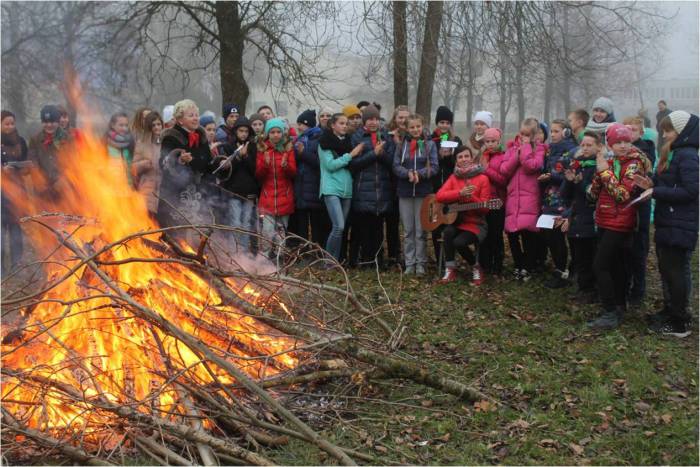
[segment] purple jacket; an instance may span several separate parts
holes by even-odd
[[[505,156],[498,171],[508,180],[507,190],[505,231],[510,233],[522,230],[537,231],[536,225],[540,212],[541,203],[540,198],[540,187],[537,178],[541,173],[544,164],[545,146],[538,143],[533,151],[532,146],[528,144],[521,145],[519,135],[513,140],[508,142]]]

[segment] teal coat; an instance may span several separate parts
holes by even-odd
[[[352,158],[349,153],[345,154],[338,158],[334,158],[333,152],[329,150],[325,150],[319,146],[318,150],[320,163],[320,196],[328,195],[329,196],[336,196],[347,199],[352,198],[352,190],[353,180],[352,175],[348,168],[348,164]]]

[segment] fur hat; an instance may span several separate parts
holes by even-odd
[[[353,104],[349,104],[345,106],[344,106],[342,110],[342,113],[348,118],[349,118],[355,115],[361,115],[361,112],[357,106]]]
[[[611,147],[615,144],[622,141],[631,142],[632,140],[632,134],[628,127],[622,124],[618,123],[613,123],[608,126],[606,133],[606,140],[607,144]]]
[[[380,112],[374,105],[370,104],[366,106],[365,106],[363,110],[362,111],[362,117],[363,125],[367,120],[371,118],[377,118],[377,120],[380,116]]]
[[[296,121],[297,123],[301,123],[309,127],[316,127],[316,114],[315,110],[307,109],[301,113],[298,117]]]
[[[274,128],[279,128],[284,134],[287,130],[287,126],[284,120],[280,118],[273,118],[269,120],[265,123],[264,134],[266,138],[269,134],[270,130]]]
[[[449,121],[450,125],[454,123],[454,115],[452,111],[448,107],[444,106],[439,106],[436,112],[435,120],[435,124],[441,121]]]
[[[668,116],[675,131],[680,135],[688,123],[691,117],[691,114],[685,111],[673,111]]]
[[[164,106],[162,114],[163,118],[163,123],[167,123],[171,121],[173,119],[174,115],[175,106],[173,105],[167,105],[165,106]]]
[[[57,106],[53,105],[45,105],[41,110],[40,118],[42,123],[53,122],[58,122],[61,115],[59,110]]]
[[[593,109],[599,108],[605,111],[608,115],[612,115],[614,113],[613,104],[612,100],[606,97],[600,97],[593,102],[592,110]]]
[[[489,128],[492,126],[493,122],[493,115],[491,112],[487,111],[478,111],[474,116],[473,120],[472,118],[472,123],[474,123],[478,121],[480,121],[486,124]]]
[[[233,113],[240,114],[239,106],[236,104],[232,104],[228,103],[230,104],[224,104],[223,107],[222,117],[225,119],[231,114]]]
[[[502,136],[502,132],[499,128],[495,127],[493,128],[489,128],[485,131],[483,135],[483,139],[495,139],[500,141],[500,140]]]

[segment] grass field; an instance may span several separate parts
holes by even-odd
[[[650,335],[642,317],[660,306],[660,290],[652,252],[650,259],[648,299],[642,310],[630,312],[619,330],[595,334],[585,327],[585,321],[597,312],[595,305],[579,305],[572,300],[573,288],[553,291],[542,286],[543,277],[521,285],[509,279],[489,278],[481,288],[471,287],[465,272],[457,284],[433,285],[434,277],[400,281],[398,271],[380,273],[381,280],[391,299],[404,307],[410,332],[403,350],[454,378],[471,383],[497,401],[465,402],[411,383],[396,380],[356,385],[343,381],[316,388],[316,394],[303,396],[307,404],[316,397],[325,407],[314,420],[325,436],[347,447],[355,447],[377,456],[377,464],[613,464],[636,465],[655,464],[698,465],[698,344],[696,323],[691,336],[683,340]],[[288,464],[316,464],[330,461],[307,447],[294,442],[276,453],[276,461]],[[379,305],[384,299],[374,271],[349,271],[353,287]],[[694,310],[697,319],[697,288]]]

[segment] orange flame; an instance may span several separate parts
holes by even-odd
[[[182,343],[137,318],[117,300],[107,296],[110,292],[88,267],[82,266],[40,297],[41,302],[26,315],[23,342],[2,346],[2,365],[6,368],[25,371],[79,388],[87,396],[99,394],[115,402],[138,405],[141,411],[157,406],[164,411],[181,411],[177,395],[165,378],[180,371],[187,378],[200,384],[214,383],[214,379],[194,352]],[[102,267],[113,280],[137,300],[206,343],[255,378],[267,377],[298,365],[298,355],[287,351],[295,348],[296,341],[228,306],[220,306],[221,298],[205,281],[175,263],[137,261]],[[27,192],[27,184],[4,180],[3,191],[23,216],[49,212],[79,216],[81,223],[66,222],[65,216],[43,217],[42,221],[61,231],[88,253],[137,232],[159,228],[148,214],[145,199],[130,187],[124,166],[107,155],[102,141],[87,127],[80,138],[59,154],[59,166],[63,181],[55,188],[61,195],[52,199],[38,195],[49,187],[46,179],[37,174],[32,175],[34,194]],[[97,430],[107,422],[106,416],[63,401],[59,394],[25,385],[7,376],[2,382],[2,405],[18,418],[27,420],[31,427],[42,429],[63,428]],[[46,258],[45,271],[49,284],[54,282],[79,263],[49,230],[32,221],[23,223],[23,229],[39,257]],[[113,248],[98,258],[103,261],[125,261],[131,258],[161,258],[139,238],[135,238]],[[242,298],[256,304],[264,297],[248,285],[239,292]],[[224,371],[210,365],[220,382],[234,383]]]

